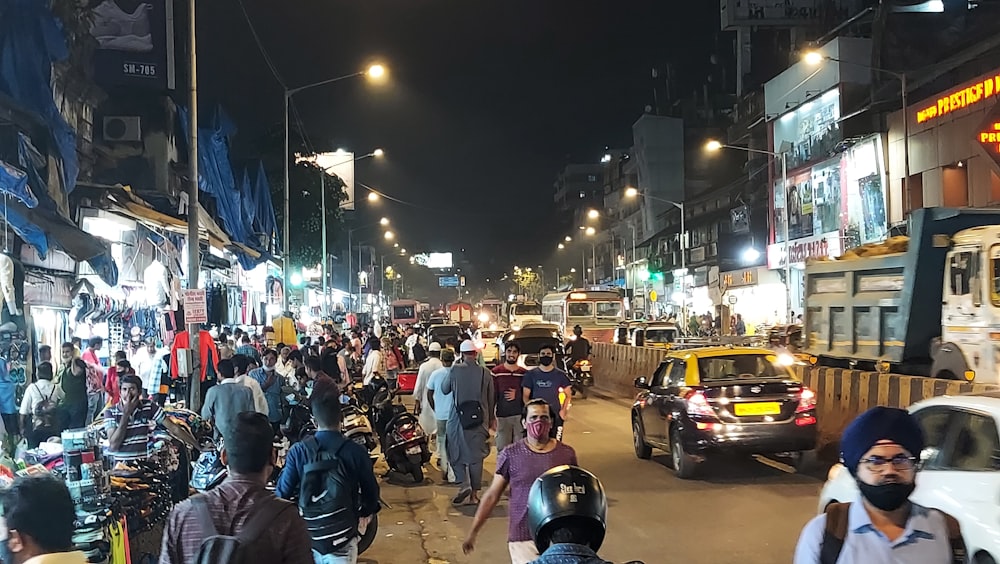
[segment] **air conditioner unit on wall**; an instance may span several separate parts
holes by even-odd
[[[137,142],[142,140],[141,123],[141,118],[138,116],[106,116],[103,121],[103,137],[105,141],[112,142]]]

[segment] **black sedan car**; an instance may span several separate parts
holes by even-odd
[[[817,438],[816,394],[802,384],[774,353],[757,348],[729,347],[712,347],[671,352],[650,377],[636,378],[635,385],[639,390],[631,411],[635,456],[644,459],[650,458],[653,447],[671,453],[671,463],[678,477],[691,478],[704,460],[713,455],[731,453],[777,454],[790,456],[800,470],[811,462]]]

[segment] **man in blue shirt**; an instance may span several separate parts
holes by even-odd
[[[571,383],[566,373],[555,367],[555,348],[551,345],[543,345],[539,352],[539,366],[527,372],[522,379],[523,403],[527,404],[534,399],[542,399],[558,410],[553,421],[553,437],[561,441],[565,422],[571,402]]]
[[[235,350],[235,355],[243,355],[253,359],[259,364],[261,361],[261,356],[258,350],[251,345],[251,340],[249,336],[244,334],[242,337],[241,341],[238,341],[239,344]]]
[[[918,505],[908,500],[915,487],[918,457],[924,448],[924,434],[915,419],[905,410],[880,406],[871,409],[857,417],[845,430],[841,442],[843,463],[857,482],[861,495],[853,503],[831,503],[824,514],[813,518],[803,529],[795,551],[794,564],[854,563],[875,564],[903,562],[914,564],[947,564],[966,561],[965,548],[957,521],[943,512]]]
[[[281,399],[283,379],[277,371],[277,363],[278,353],[273,349],[266,349],[262,356],[263,366],[250,371],[248,376],[256,380],[264,394],[268,407],[269,420],[276,435],[280,434],[280,426],[282,419]]]
[[[324,453],[333,454],[340,460],[347,476],[355,480],[351,488],[357,487],[359,507],[353,508],[359,517],[357,533],[362,534],[373,516],[379,509],[379,488],[368,453],[362,446],[347,439],[339,432],[342,416],[339,394],[336,389],[311,396],[311,406],[318,430],[314,437],[293,445],[286,457],[286,464],[280,475],[276,490],[278,496],[285,499],[298,498],[307,465],[319,460],[321,449]],[[317,538],[313,539],[313,554],[316,564],[353,564],[357,561],[359,536],[353,536],[349,538],[333,537],[323,540],[329,542],[329,552],[316,551]]]

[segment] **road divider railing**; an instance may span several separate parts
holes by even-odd
[[[795,370],[800,379],[817,394],[818,425],[822,444],[837,442],[845,426],[859,414],[876,405],[905,408],[921,400],[936,396],[1000,390],[1000,386],[895,374],[883,374],[846,369],[796,365]],[[635,397],[634,379],[640,376],[650,377],[666,354],[665,350],[601,343],[594,343],[592,358],[595,389],[614,397],[631,398]]]

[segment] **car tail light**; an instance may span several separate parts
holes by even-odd
[[[801,413],[813,410],[816,406],[816,397],[814,392],[810,389],[806,387],[803,387],[799,395],[799,403],[796,409],[796,413]]]
[[[685,397],[687,404],[687,411],[689,415],[709,417],[715,417],[715,412],[709,404],[702,391],[698,390],[691,390]]]
[[[811,416],[802,416],[795,419],[796,426],[805,426],[812,425],[816,424],[817,420],[815,417],[810,415]]]

